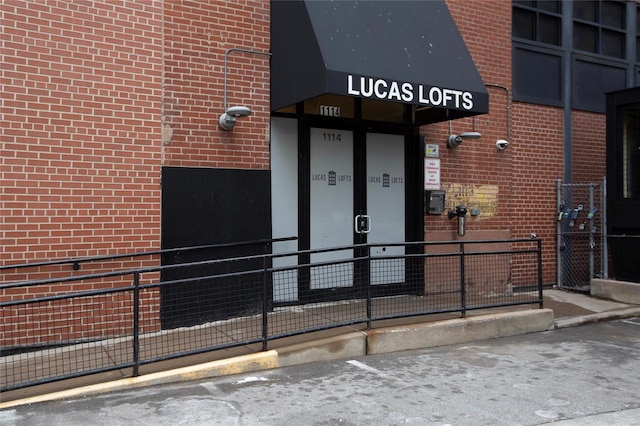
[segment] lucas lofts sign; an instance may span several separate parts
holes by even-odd
[[[360,76],[355,76],[349,73],[347,76],[347,94],[353,96],[408,103],[435,107],[468,110],[472,110],[474,105],[473,94],[472,92],[460,90],[407,82],[402,82],[379,78]]]

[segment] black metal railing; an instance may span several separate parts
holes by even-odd
[[[529,304],[543,305],[541,240],[518,240],[376,244],[193,261],[175,264],[0,284],[0,305],[3,321],[1,327],[0,392],[97,373],[119,370],[130,376],[142,375],[141,367],[157,362],[212,351],[256,344],[266,351],[269,342],[286,337],[356,324],[373,329],[376,321],[440,313],[458,313],[463,316],[473,310]]]

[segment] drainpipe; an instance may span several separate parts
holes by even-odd
[[[565,184],[571,183],[572,167],[572,81],[571,77],[572,73],[571,53],[571,46],[573,39],[572,33],[573,21],[573,2],[561,2],[563,9],[563,31],[564,49],[565,53],[563,56],[564,66],[563,87],[564,85],[563,98],[564,146],[564,174],[563,179]]]

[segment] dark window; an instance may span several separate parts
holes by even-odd
[[[624,47],[625,45],[625,34],[623,33],[604,30],[602,32],[602,50],[601,52],[603,55],[621,58],[625,57]]]
[[[619,29],[624,30],[626,26],[625,11],[625,5],[621,3],[606,1],[602,2],[602,24],[606,26]]]
[[[591,25],[576,23],[574,26],[574,49],[595,53],[597,53],[598,49],[598,31],[597,27]]]
[[[539,9],[549,12],[560,14],[561,12],[561,6],[559,1],[557,1],[541,0],[537,2]]]
[[[598,14],[597,9],[597,1],[590,1],[584,0],[580,1],[574,2],[574,18],[586,21],[593,22],[598,22],[597,19]]]
[[[561,19],[558,17],[547,15],[540,15],[539,20],[540,31],[539,40],[543,43],[555,45],[561,45]]]
[[[528,40],[535,40],[536,37],[535,32],[536,14],[530,10],[516,9],[514,7],[513,14],[513,37],[520,38]]]
[[[515,39],[519,39],[557,46],[562,45],[561,32],[561,6],[560,1],[544,0],[546,1],[513,1],[512,28],[512,35]]]
[[[590,0],[592,1],[574,1],[573,6],[574,21],[573,32],[573,48],[579,50],[611,57],[625,59],[626,39],[626,22],[625,3],[620,1]]]
[[[564,106],[566,90],[564,83],[566,73],[570,73],[571,108],[596,112],[604,112],[604,93],[626,87],[628,75],[632,71],[627,62],[633,62],[636,81],[640,83],[640,4],[633,4],[636,29],[627,26],[628,13],[632,3],[624,0],[596,0],[546,1],[540,0],[512,1],[512,42],[513,46],[512,69],[513,100],[556,106]],[[628,35],[634,37],[635,58],[628,56]]]
[[[562,57],[560,48],[563,44],[562,27],[562,12],[563,6],[561,1],[545,0],[532,0],[528,1],[512,1],[512,36],[514,44],[512,73],[513,77],[513,97],[517,100],[555,106],[562,106]]]

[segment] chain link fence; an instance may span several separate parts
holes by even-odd
[[[606,179],[599,183],[567,184],[557,181],[557,277],[558,287],[574,291],[589,292],[591,278],[608,278],[606,231]]]

